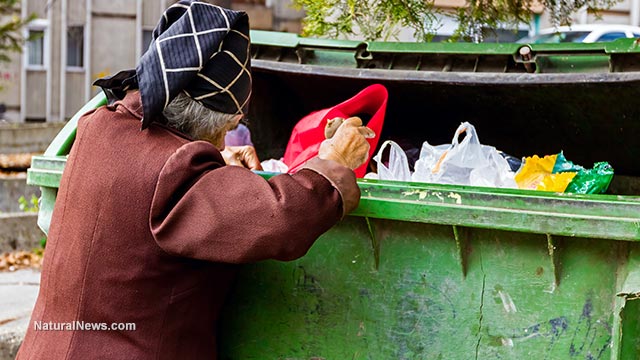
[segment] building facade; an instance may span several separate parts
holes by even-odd
[[[174,0],[22,0],[22,16],[35,13],[38,18],[24,29],[24,38],[33,37],[26,45],[22,54],[14,54],[10,63],[0,65],[0,102],[5,108],[3,119],[10,122],[55,122],[67,120],[100,90],[91,84],[98,78],[112,74],[120,70],[134,68],[138,60],[151,41],[153,31],[162,13]],[[302,14],[289,8],[279,12],[277,6],[267,7],[264,1],[242,2],[225,0],[208,2],[247,11],[250,15],[252,28],[298,31]]]

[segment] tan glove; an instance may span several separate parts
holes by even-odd
[[[226,146],[224,150],[221,153],[225,161],[228,165],[241,166],[247,168],[251,170],[263,170],[255,149],[253,146]]]
[[[337,130],[342,124],[345,120],[346,119],[339,117],[335,117],[337,118],[330,119],[328,120],[324,130],[324,134],[326,139],[331,139],[336,132]]]
[[[325,137],[331,137],[321,143],[319,150],[318,157],[322,159],[331,160],[335,161],[353,170],[365,163],[368,157],[370,146],[366,139],[375,137],[375,133],[370,129],[362,125],[362,120],[357,117],[352,117],[343,121],[339,118],[330,120],[325,129]]]

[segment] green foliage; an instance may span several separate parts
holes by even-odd
[[[516,28],[518,23],[528,23],[532,14],[530,9],[533,5],[533,1],[529,0],[467,0],[468,6],[457,9],[456,17],[459,25],[453,36],[453,40],[460,40],[480,42],[485,34],[487,28],[496,28],[501,25],[508,27]]]
[[[514,28],[519,24],[529,22],[533,14],[532,8],[543,6],[550,16],[554,27],[571,24],[571,16],[580,10],[585,8],[588,12],[597,14],[601,11],[609,8],[622,0],[501,0],[467,0],[467,6],[457,10],[457,18],[459,25],[454,37],[470,41],[481,41],[484,32],[491,28],[496,28],[501,24]]]
[[[303,36],[315,36],[333,38],[348,38],[356,34],[368,41],[379,40],[388,41],[396,38],[401,27],[413,28],[415,38],[419,41],[431,41],[438,26],[437,14],[440,10],[435,8],[432,0],[296,0],[293,5],[306,11],[306,16],[303,21]],[[542,6],[549,12],[554,26],[571,24],[571,15],[581,9],[597,14],[602,10],[609,8],[622,0],[466,0],[466,5],[456,9],[455,16],[460,24],[451,41],[482,41],[485,32],[500,26],[516,28],[518,24],[529,24],[534,8]]]
[[[39,243],[40,247],[38,248],[34,248],[33,251],[36,254],[40,256],[43,256],[44,254],[44,249],[46,248],[47,238],[48,237],[44,236],[40,239]]]
[[[433,28],[437,22],[433,5],[433,0],[306,0],[294,0],[294,5],[298,8],[305,8],[306,16],[303,22],[303,36],[316,36],[334,38],[347,37],[358,34],[368,41],[396,39],[401,27],[413,28],[415,37],[424,41],[430,40],[433,35]]]
[[[30,199],[28,201],[23,195],[18,200],[19,206],[22,211],[28,213],[37,213],[39,210],[39,200],[36,195],[32,194]],[[46,248],[47,237],[42,237],[39,242],[40,248],[33,249],[33,252],[42,257],[45,246]]]
[[[31,15],[26,18],[21,18],[20,13],[21,0],[0,0],[0,28],[0,62],[9,62],[11,53],[17,53],[21,52],[24,42],[22,35],[22,29],[26,24],[35,19],[35,15]]]
[[[29,213],[36,212],[38,212],[39,208],[39,204],[37,195],[32,194],[30,200],[26,200],[25,196],[21,196],[18,200],[19,206],[21,210],[21,211]]]

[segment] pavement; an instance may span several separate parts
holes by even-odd
[[[29,322],[30,316],[38,294],[40,282],[40,271],[31,269],[24,269],[11,272],[0,272],[0,360],[11,360],[15,358],[18,349],[23,339]]]

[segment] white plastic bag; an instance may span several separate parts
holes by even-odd
[[[287,165],[281,160],[283,159],[276,160],[278,159],[267,159],[269,160],[262,161],[261,164],[263,171],[268,172],[285,173],[289,170],[288,169]]]
[[[419,159],[415,165],[415,171],[412,176],[412,181],[423,182],[509,188],[517,188],[513,173],[507,162],[494,147],[480,144],[474,125],[464,121],[458,128],[455,133],[451,144],[432,146],[426,141],[422,147]],[[461,142],[459,138],[463,133],[467,134]]]
[[[409,168],[407,156],[401,147],[396,143],[390,140],[386,140],[382,145],[380,149],[373,159],[377,164],[377,169],[378,179],[383,180],[411,181],[411,173]],[[382,160],[383,152],[389,145],[389,158],[388,165],[385,165]]]

